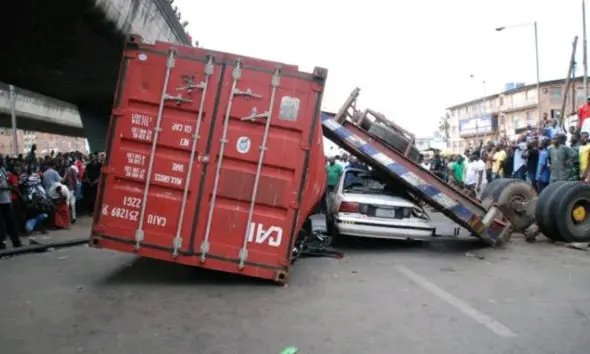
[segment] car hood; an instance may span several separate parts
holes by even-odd
[[[393,196],[378,194],[370,194],[348,193],[343,194],[343,200],[347,202],[355,202],[365,204],[385,205],[390,206],[402,207],[413,208],[411,207],[420,208],[410,201],[402,197],[397,196]]]

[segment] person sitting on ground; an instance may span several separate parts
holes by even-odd
[[[34,192],[31,196],[31,199],[26,203],[24,215],[25,215],[25,231],[29,234],[36,230],[40,231],[43,234],[45,234],[48,226],[50,226],[54,214],[55,208],[52,202],[42,194],[38,192]]]

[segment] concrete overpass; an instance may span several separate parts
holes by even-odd
[[[47,132],[50,133],[80,137],[85,136],[81,119],[77,107],[74,105],[29,91],[24,89],[16,88],[16,93],[15,110],[17,118],[17,125],[18,129]],[[11,128],[11,103],[10,98],[9,85],[0,82],[0,127]]]
[[[29,97],[33,97],[35,92],[76,105],[83,123],[84,132],[93,150],[103,150],[105,137],[123,45],[128,34],[137,33],[148,42],[159,40],[190,44],[190,40],[175,14],[168,0],[62,0],[57,3],[45,0],[20,0],[10,2],[10,7],[0,13],[0,22],[5,30],[0,33],[2,44],[2,58],[0,68],[0,82],[5,82],[32,91]],[[72,132],[68,135],[77,135],[75,126],[69,126]],[[44,106],[48,107],[56,102],[49,100]],[[23,129],[28,122],[23,121]]]

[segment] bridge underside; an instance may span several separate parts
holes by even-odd
[[[0,33],[2,45],[2,58],[0,68],[0,81],[5,82],[77,105],[80,111],[85,133],[93,150],[103,150],[106,131],[110,114],[120,60],[125,38],[115,25],[105,20],[105,15],[100,9],[95,7],[93,0],[62,0],[58,2],[43,0],[20,0],[10,2],[10,10],[0,11],[0,22],[5,30]],[[45,123],[35,122],[36,131]],[[24,120],[20,125],[24,130],[28,123]],[[138,0],[130,0],[134,4],[138,4]],[[66,135],[78,135],[73,132]]]
[[[81,128],[71,127],[39,120],[27,117],[18,117],[17,123],[17,128],[23,130],[35,131],[68,136],[79,137],[85,137],[85,131]],[[11,115],[0,113],[0,127],[7,128],[11,128]]]

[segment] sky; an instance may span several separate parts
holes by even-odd
[[[336,111],[356,86],[362,88],[358,106],[379,111],[418,136],[430,136],[435,132],[439,118],[444,115],[446,107],[502,90],[506,82],[534,83],[536,79],[534,33],[533,26],[510,28],[500,32],[495,31],[496,27],[517,25],[537,21],[540,57],[540,76],[542,81],[562,78],[566,75],[574,36],[579,35],[578,57],[579,67],[577,74],[582,75],[582,19],[581,0],[432,0],[411,1],[343,0],[338,1],[306,0],[285,1],[259,0],[175,0],[183,20],[189,21],[188,31],[201,47],[231,52],[296,65],[303,71],[312,71],[314,66],[328,67],[328,79],[322,106],[324,110]]]

